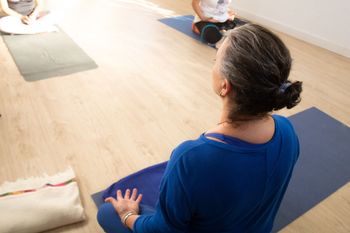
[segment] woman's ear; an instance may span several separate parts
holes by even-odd
[[[230,82],[226,79],[223,79],[221,83],[221,87],[220,96],[224,97],[225,96],[230,93],[231,89],[232,91],[232,86]]]

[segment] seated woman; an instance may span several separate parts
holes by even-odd
[[[291,108],[300,102],[301,82],[288,80],[292,60],[288,49],[278,37],[263,27],[252,23],[231,30],[218,51],[212,73],[212,86],[215,93],[220,97],[222,104],[222,112],[217,124],[194,140],[185,141],[174,149],[161,182],[159,199],[154,211],[141,209],[139,207],[142,196],[137,194],[137,190],[126,190],[125,195],[119,189],[115,197],[108,197],[98,211],[98,220],[105,232],[170,233],[178,233],[182,232],[193,233],[270,232],[278,209],[290,180],[294,167],[299,155],[299,141],[293,127],[287,118],[279,115],[272,115],[271,112],[286,107]]]
[[[229,5],[232,0],[192,0],[192,6],[196,14],[192,26],[193,31],[201,36],[202,41],[206,42],[212,45],[214,45],[221,40],[223,36],[222,32],[233,29],[236,25],[234,21],[234,14],[233,10],[229,9]]]
[[[0,19],[0,31],[12,34],[32,34],[46,32],[55,31],[59,30],[54,26],[54,21],[52,16],[46,12],[42,11],[43,5],[42,0],[0,0],[0,8],[2,12],[2,16],[6,16]]]

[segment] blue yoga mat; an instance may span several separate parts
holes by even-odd
[[[275,220],[273,233],[281,229],[309,210],[323,200],[350,181],[350,128],[321,111],[316,108],[312,108],[289,117],[295,128],[298,134],[301,147],[301,152],[288,188]]]
[[[329,116],[316,108],[311,108],[289,117],[295,128],[298,134],[301,146],[301,152],[288,188],[277,215],[274,225],[273,232],[277,232],[319,203],[344,185],[350,181],[350,128]],[[159,195],[159,187],[161,178],[166,166],[166,162],[142,170],[123,179],[114,184],[104,191],[91,195],[98,207],[103,201],[103,197],[115,194],[116,189],[123,189],[137,187],[144,194],[143,204],[154,207]]]
[[[194,39],[199,41],[201,40],[199,35],[195,34],[192,30],[192,23],[194,19],[194,16],[192,15],[187,15],[183,16],[180,16],[168,18],[159,19],[159,21],[172,28],[183,33],[188,36]],[[248,22],[237,18],[236,17],[234,22],[236,22],[237,26],[243,25]]]
[[[188,36],[189,36],[194,39],[199,40],[200,40],[200,36],[196,34],[192,31],[192,23],[194,19],[194,16],[190,15],[186,15],[184,16],[180,16],[168,18],[159,19],[159,21],[172,28],[183,33]]]

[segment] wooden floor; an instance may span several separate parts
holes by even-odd
[[[192,13],[190,1],[152,0],[70,0],[71,7],[65,10],[66,18],[60,25],[99,65],[98,69],[35,82],[26,82],[21,76],[4,43],[0,40],[0,141],[0,183],[43,173],[53,174],[72,166],[78,177],[81,194],[87,217],[85,222],[58,229],[50,232],[102,232],[95,219],[96,209],[90,195],[105,188],[117,179],[150,165],[167,160],[173,148],[184,140],[194,138],[218,122],[221,105],[218,98],[211,90],[211,69],[216,51],[158,22],[159,18]],[[304,81],[303,101],[293,110],[279,112],[287,117],[314,105],[350,127],[350,59],[309,44],[283,34],[278,33],[290,48],[294,59],[294,64],[291,79]],[[350,182],[320,204],[288,226],[281,232],[350,232]]]

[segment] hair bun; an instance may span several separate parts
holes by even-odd
[[[300,95],[302,91],[302,82],[298,81],[294,81],[296,82],[286,82],[290,85],[282,84],[281,86],[276,92],[276,105],[274,109],[274,110],[278,110],[287,107],[287,109],[293,108],[295,106],[301,101],[301,99]]]

